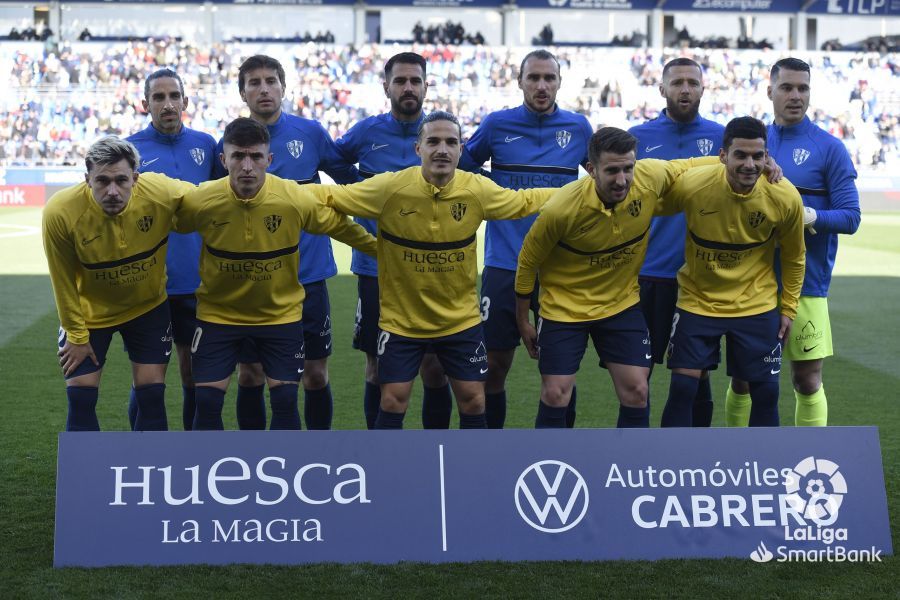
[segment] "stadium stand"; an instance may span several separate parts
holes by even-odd
[[[187,126],[219,136],[226,123],[246,111],[233,83],[242,57],[259,52],[278,57],[288,68],[286,111],[322,122],[335,139],[360,119],[384,111],[385,98],[370,91],[380,84],[384,59],[397,52],[394,46],[365,45],[357,47],[322,44],[242,44],[230,42],[201,47],[178,41],[102,42],[94,41],[63,43],[51,51],[41,42],[0,43],[0,71],[6,78],[0,97],[0,166],[80,165],[87,146],[103,134],[129,135],[144,127],[147,119],[140,109],[143,79],[153,70],[168,65],[181,74],[188,89],[195,91],[184,117]],[[700,113],[721,123],[745,114],[771,121],[767,97],[768,67],[783,54],[767,50],[667,49],[565,47],[553,49],[561,61],[567,83],[557,100],[563,108],[585,114],[593,126],[608,125],[627,127],[655,117],[660,106],[658,89],[663,63],[681,54],[696,60],[705,67],[707,87]],[[900,64],[895,53],[804,52],[794,54],[812,62],[815,90],[809,118],[843,140],[860,169],[882,168],[900,163],[897,116],[900,112]],[[520,103],[516,80],[519,60],[530,48],[433,45],[412,45],[412,49],[428,58],[430,89],[424,110],[446,109],[461,117],[464,135],[470,135],[488,112]]]

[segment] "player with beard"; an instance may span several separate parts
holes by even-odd
[[[162,173],[173,178],[198,184],[212,179],[216,155],[216,141],[209,135],[182,125],[182,115],[190,100],[185,96],[183,83],[177,73],[169,69],[161,69],[152,73],[145,81],[142,105],[151,118],[151,123],[143,130],[127,138],[138,150],[142,159],[137,171]],[[191,430],[195,411],[195,391],[191,368],[190,346],[196,325],[196,301],[195,292],[200,282],[198,266],[202,242],[198,233],[182,234],[173,231],[169,237],[166,261],[166,289],[171,317],[173,341],[176,349],[182,385],[183,404],[182,419],[184,430]],[[129,408],[129,419],[133,428],[137,418],[138,403],[133,392]]]
[[[656,119],[632,128],[628,131],[638,139],[637,158],[675,159],[719,155],[724,127],[699,115],[699,107],[704,91],[702,68],[694,61],[684,57],[671,60],[664,66],[659,92],[666,100],[666,107]],[[684,262],[685,221],[683,213],[668,216],[657,216],[653,218],[647,252],[639,277],[641,305],[650,335],[653,363],[661,364],[668,345],[678,291],[676,273]],[[693,409],[693,426],[709,426],[712,418],[713,405],[708,373],[703,373]]]
[[[691,427],[692,408],[703,371],[715,369],[720,361],[720,338],[726,336],[728,375],[748,381],[752,403],[749,420],[750,426],[779,426],[778,401],[782,351],[796,314],[804,273],[805,259],[803,202],[796,188],[785,179],[773,185],[760,176],[767,158],[765,125],[751,117],[740,117],[729,122],[725,129],[719,164],[690,170],[677,181],[665,198],[663,213],[684,212],[687,226],[684,266],[678,272],[679,293],[668,352],[668,366],[672,373],[668,398],[662,417],[662,426]],[[782,291],[779,298],[775,264],[775,245],[779,245]]]
[[[556,98],[561,84],[560,65],[554,55],[545,50],[537,50],[525,55],[519,70],[518,84],[523,93],[523,104],[515,108],[498,111],[488,115],[465,145],[460,162],[461,169],[477,172],[488,159],[492,165],[489,176],[495,183],[508,189],[559,188],[577,179],[580,167],[587,164],[588,141],[593,131],[585,116],[557,107]],[[516,325],[516,296],[514,286],[519,251],[525,236],[534,221],[534,216],[516,220],[490,221],[486,225],[484,269],[482,277],[481,306],[488,360],[486,391],[487,422],[490,428],[502,428],[506,418],[507,398],[505,384],[520,339]],[[575,393],[569,405],[568,424],[573,427],[575,419]],[[537,311],[537,291],[532,302],[532,310]]]
[[[426,80],[426,60],[417,53],[403,52],[392,57],[385,63],[383,88],[391,106],[391,112],[366,118],[355,125],[335,142],[346,162],[358,165],[361,177],[369,178],[379,173],[397,171],[422,163],[415,150],[417,136],[423,117],[422,105],[428,88]],[[363,406],[367,427],[373,429],[380,402],[380,388],[377,375],[377,348],[379,311],[378,268],[376,259],[354,249],[351,269],[358,277],[358,301],[353,346],[366,353],[365,389]],[[445,429],[449,427],[452,404],[452,396],[446,376],[433,353],[426,353],[422,363],[421,375],[424,389],[422,412],[423,427]],[[355,220],[375,235],[376,227],[374,220],[358,218]]]
[[[324,171],[338,183],[351,183],[359,180],[357,170],[343,159],[326,130],[318,122],[286,113],[281,109],[285,91],[285,72],[280,62],[270,56],[256,55],[246,59],[239,68],[238,90],[250,111],[250,117],[268,127],[271,138],[270,147],[273,157],[269,170],[271,174],[303,184],[320,182],[319,171]],[[304,235],[299,243],[301,256],[299,278],[306,292],[303,309],[306,361],[302,379],[304,388],[304,416],[308,429],[330,429],[333,412],[333,401],[328,376],[327,360],[332,347],[330,308],[326,279],[338,274],[330,242],[327,236]],[[244,348],[239,369],[237,410],[239,426],[243,429],[265,429],[264,377],[261,366],[254,358],[255,352],[251,344]],[[218,173],[224,175],[224,166]]]
[[[768,95],[773,105],[774,123],[768,126],[768,151],[784,166],[785,174],[797,188],[803,198],[807,265],[797,313],[797,324],[784,347],[784,356],[791,361],[791,373],[796,402],[795,426],[827,426],[827,403],[822,380],[823,360],[832,354],[832,337],[827,300],[838,244],[838,234],[854,234],[858,228],[861,218],[858,192],[855,184],[856,172],[846,148],[842,142],[810,121],[806,115],[810,98],[810,67],[803,60],[785,57],[771,67]],[[733,380],[726,396],[726,419],[729,426],[746,426],[749,417],[750,399],[746,382]]]

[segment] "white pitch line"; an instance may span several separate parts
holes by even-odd
[[[17,225],[0,223],[0,229],[5,228],[19,230],[14,232],[4,233],[0,233],[0,239],[5,238],[22,237],[32,235],[40,234],[40,228],[38,227],[26,225]]]
[[[441,488],[441,504],[442,538],[442,547],[443,553],[447,551],[446,511],[445,490],[444,458],[443,453],[443,445],[439,445],[440,480]]]

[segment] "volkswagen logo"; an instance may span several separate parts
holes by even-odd
[[[525,522],[534,529],[547,533],[561,533],[573,528],[582,520],[587,511],[589,500],[588,488],[584,479],[578,471],[566,463],[554,460],[545,460],[533,464],[524,470],[517,480],[514,493],[517,510]]]

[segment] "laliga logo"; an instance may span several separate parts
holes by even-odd
[[[797,511],[802,513],[804,518],[811,520],[819,526],[829,526],[837,520],[843,497],[847,492],[847,486],[844,478],[838,470],[838,465],[831,461],[810,456],[800,462],[786,479],[785,486],[788,495],[787,500]]]
[[[546,533],[560,533],[575,527],[583,518],[589,505],[589,496],[586,483],[580,473],[568,464],[554,460],[546,460],[532,464],[520,476],[515,486],[515,501],[518,512],[525,522],[533,528]],[[581,506],[577,516],[573,516],[577,506]],[[550,517],[551,510],[555,513],[555,518]],[[565,503],[563,507],[561,500]]]

